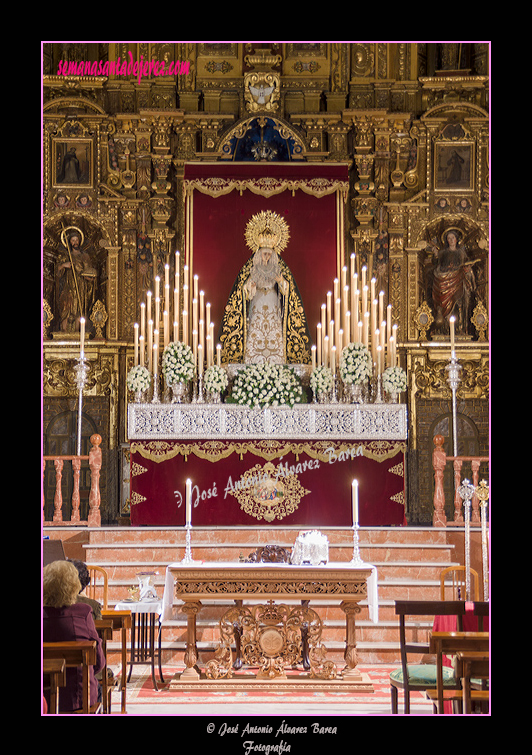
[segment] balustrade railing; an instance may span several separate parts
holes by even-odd
[[[100,446],[102,439],[100,435],[94,434],[90,437],[91,447],[88,455],[43,455],[43,477],[46,469],[46,462],[54,462],[55,473],[54,513],[51,521],[44,519],[44,494],[43,497],[43,526],[74,525],[86,525],[92,527],[101,527],[101,517],[100,506],[101,500],[99,483],[102,460],[102,452]],[[64,520],[62,510],[63,503],[62,482],[64,463],[68,461],[72,462],[73,476],[72,508],[70,520]],[[83,460],[88,460],[90,472],[90,484],[88,517],[85,521],[80,519],[80,482],[81,464]]]
[[[476,490],[478,485],[480,465],[484,462],[489,462],[489,457],[453,456],[447,456],[443,446],[445,440],[443,436],[438,435],[434,437],[433,465],[435,485],[434,490],[434,497],[433,526],[464,525],[464,517],[462,512],[463,500],[458,492],[462,482],[462,469],[464,462],[471,463],[472,484]],[[454,519],[448,522],[445,509],[444,474],[448,462],[452,462],[454,471]],[[471,525],[481,525],[481,520],[479,501],[475,491],[471,500]]]

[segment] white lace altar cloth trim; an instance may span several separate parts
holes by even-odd
[[[243,406],[227,404],[196,404],[130,403],[128,407],[128,436],[129,440],[186,439],[306,439],[397,440],[407,440],[407,407],[403,404],[297,404],[292,407],[271,407],[253,410]]]

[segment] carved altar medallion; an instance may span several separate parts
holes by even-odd
[[[237,498],[242,510],[256,519],[271,522],[276,519],[282,519],[296,511],[302,497],[310,492],[302,486],[295,474],[286,474],[281,464],[276,467],[269,462],[262,466],[258,464],[244,473],[229,492]]]

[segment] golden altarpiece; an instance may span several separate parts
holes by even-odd
[[[86,318],[85,352],[89,366],[83,397],[82,454],[93,432],[102,435],[102,523],[129,521],[129,459],[126,376],[134,358],[134,324],[139,321],[141,303],[178,249],[183,251],[171,273],[183,276],[190,233],[186,171],[191,167],[250,164],[256,171],[283,162],[318,170],[345,165],[347,180],[338,194],[339,239],[338,271],[355,255],[358,266],[365,266],[394,312],[399,360],[407,374],[408,437],[406,455],[405,519],[412,524],[432,521],[432,437],[442,433],[451,444],[451,394],[445,370],[450,357],[449,314],[456,315],[456,352],[462,368],[457,396],[460,454],[488,456],[489,168],[489,43],[144,43],[47,43],[43,45],[43,387],[44,454],[73,453],[78,392],[74,367],[80,350],[79,316]],[[305,302],[312,337],[322,300]],[[176,65],[165,76],[147,61]]]

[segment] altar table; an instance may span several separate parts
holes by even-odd
[[[316,683],[355,684],[360,691],[373,692],[371,681],[357,669],[355,615],[360,612],[359,603],[367,598],[372,622],[378,621],[377,570],[372,564],[333,563],[317,566],[276,563],[217,562],[205,563],[201,562],[185,563],[172,563],[167,567],[162,612],[162,621],[171,617],[174,598],[182,602],[181,610],[187,615],[187,638],[184,658],[186,669],[175,679],[180,683],[189,684],[205,680],[215,683],[219,680],[237,682],[233,677],[231,644],[235,641],[241,643],[243,660],[260,667],[254,680],[260,681],[290,683],[285,670],[301,661],[300,646],[300,629],[308,633],[310,672],[306,677]],[[326,659],[326,650],[322,642],[322,621],[309,603],[338,599],[346,618],[345,667],[339,674],[334,663]],[[213,660],[207,663],[201,676],[197,665],[198,655],[196,644],[196,619],[202,608],[202,601],[236,601],[224,614],[220,622],[220,645]]]

